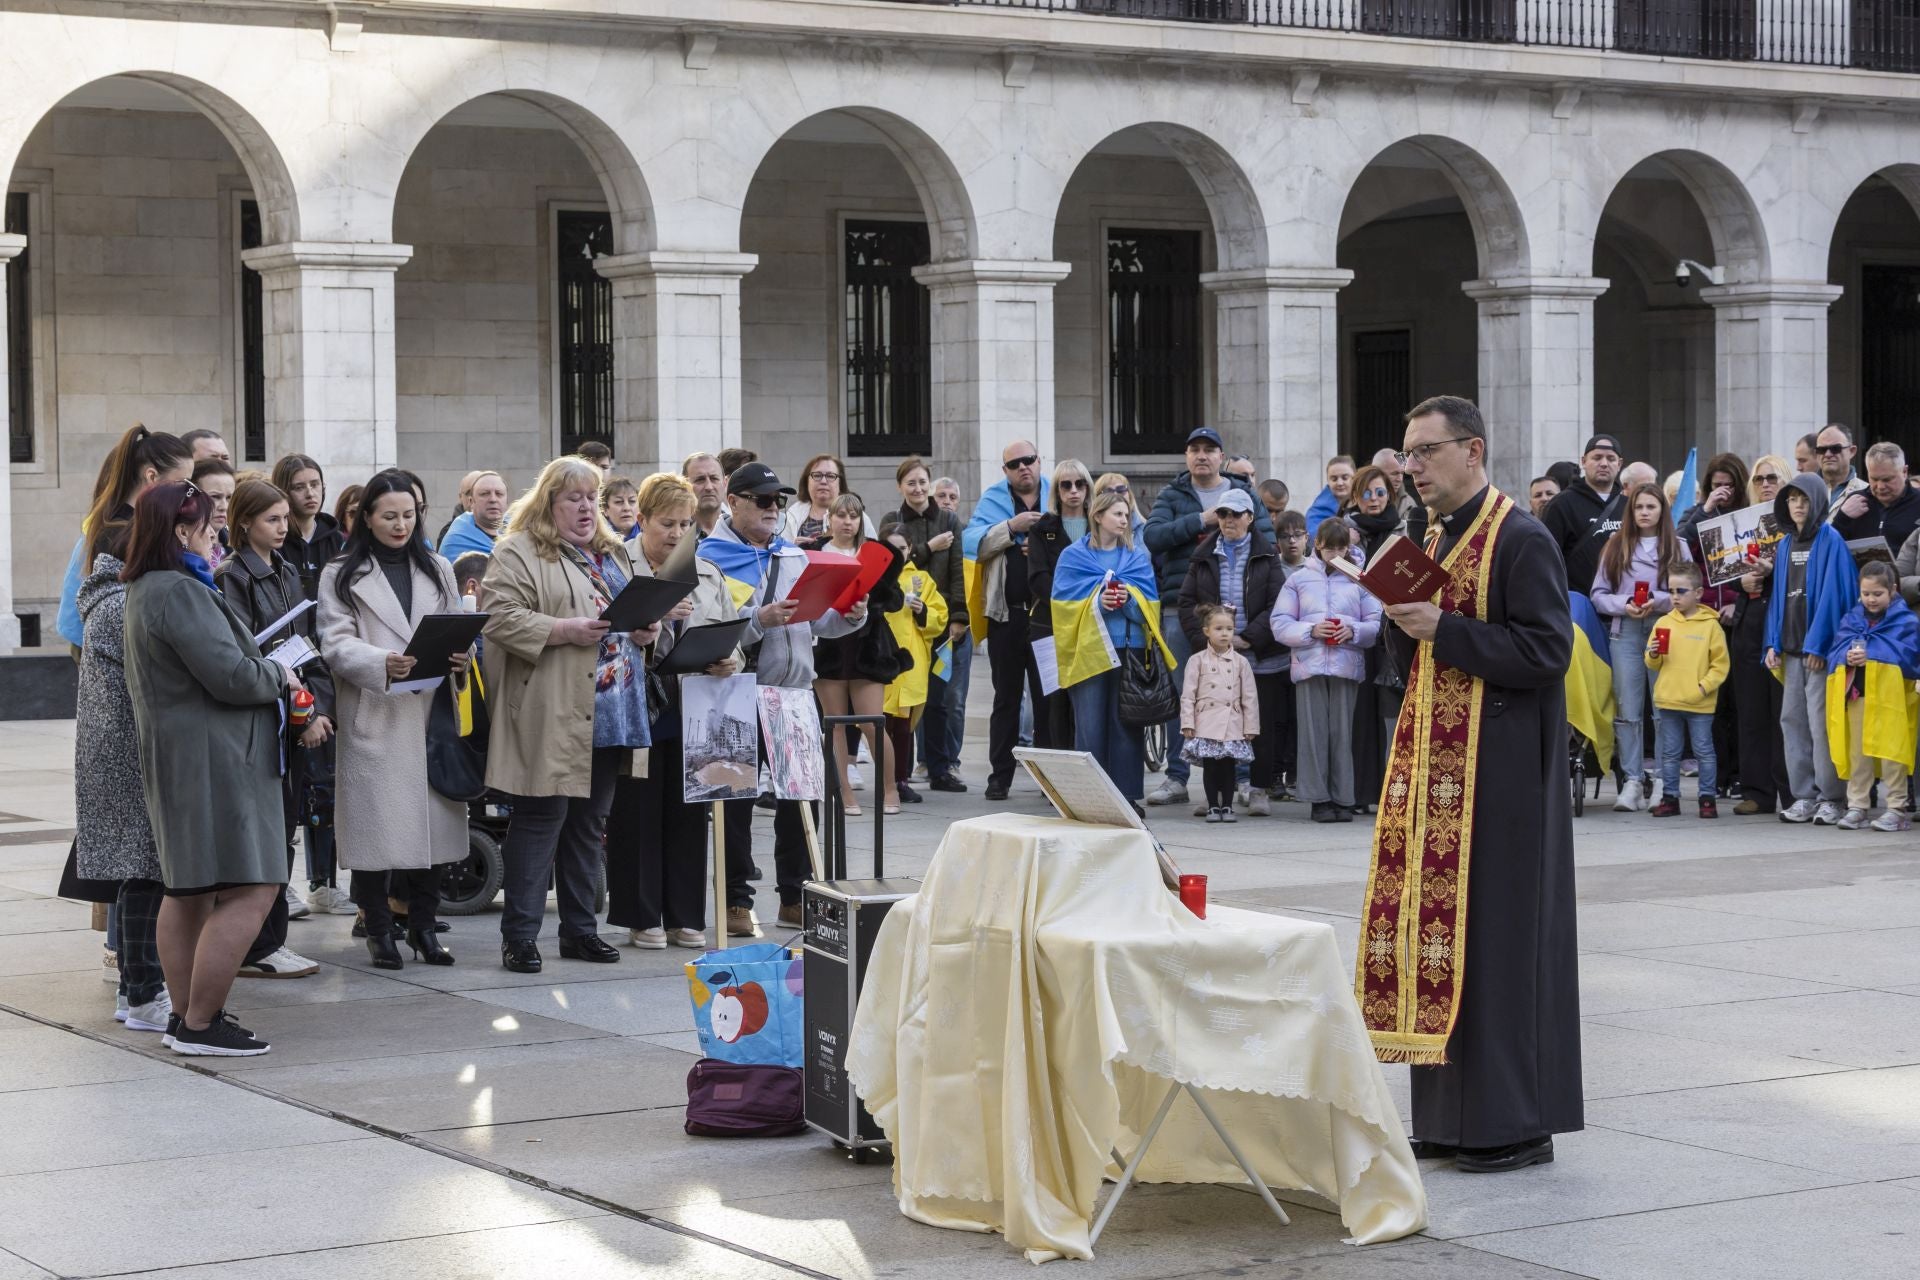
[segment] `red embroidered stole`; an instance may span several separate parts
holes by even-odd
[[[1436,660],[1431,642],[1418,643],[1395,732],[1379,805],[1356,976],[1356,995],[1379,1060],[1441,1066],[1458,1010],[1464,969],[1468,879],[1484,681]],[[1514,503],[1491,487],[1474,522],[1441,564],[1450,577],[1435,601],[1443,611],[1483,621],[1495,539]],[[1440,535],[1437,528],[1426,550],[1433,553]]]

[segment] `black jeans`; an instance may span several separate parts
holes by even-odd
[[[1250,786],[1261,791],[1269,789],[1291,770],[1295,751],[1292,709],[1292,686],[1290,673],[1284,669],[1274,674],[1255,674],[1255,685],[1260,718],[1260,731],[1254,742],[1254,757],[1250,772]]]
[[[802,804],[811,806],[817,836],[820,817],[818,806],[812,802],[782,800],[777,802],[774,822],[776,881],[781,906],[792,906],[801,904],[803,884],[812,876],[812,864],[801,815]],[[874,791],[878,792],[881,786],[876,778]],[[869,803],[878,803],[878,795]]]
[[[988,644],[993,693],[989,740],[990,784],[1004,786],[1011,784],[1016,764],[1013,753],[1018,741],[1022,695],[1030,695],[1034,712],[1034,746],[1041,749],[1055,746],[1046,703],[1030,644],[1028,618],[1018,607],[1007,622],[988,620]]]
[[[128,879],[121,882],[117,899],[119,939],[118,960],[120,993],[125,995],[130,1006],[138,1007],[154,1000],[165,985],[157,948],[157,919],[164,896],[164,886],[158,880]]]
[[[616,779],[606,832],[609,925],[630,929],[704,929],[709,805],[685,803],[683,796],[683,744],[677,736],[650,748],[647,777]]]
[[[407,901],[408,929],[432,931],[437,920],[441,869],[432,867],[418,870],[356,871],[351,872],[350,896],[364,914],[367,933],[370,938],[392,933],[395,923],[389,899]]]
[[[558,897],[560,937],[577,938],[596,934],[595,879],[603,854],[602,842],[613,793],[617,757],[623,748],[593,749],[588,797],[543,796],[513,798],[513,812],[503,849],[504,874],[501,931],[504,942],[534,941],[542,924],[549,875],[553,877]]]
[[[758,878],[759,871],[754,861],[752,849],[753,839],[752,830],[756,807],[754,799],[724,801],[724,843],[727,867],[727,907],[751,908],[754,900],[751,881]]]

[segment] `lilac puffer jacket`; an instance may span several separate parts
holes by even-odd
[[[1330,575],[1316,554],[1309,554],[1300,567],[1289,574],[1272,609],[1271,622],[1274,637],[1291,650],[1291,676],[1295,684],[1316,676],[1331,676],[1358,682],[1365,679],[1365,650],[1377,642],[1381,627],[1381,607],[1378,600],[1344,575]],[[1330,618],[1340,618],[1355,632],[1352,641],[1329,646],[1311,635],[1312,626]]]

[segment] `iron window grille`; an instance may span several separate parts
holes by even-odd
[[[267,461],[267,433],[265,403],[264,353],[264,304],[263,283],[260,272],[242,262],[240,288],[242,363],[242,426],[243,460],[251,462]],[[243,251],[260,247],[263,239],[259,204],[253,200],[243,200],[240,206],[240,246]]]
[[[0,267],[6,274],[6,289],[9,458],[11,463],[30,463],[34,461],[33,382],[32,350],[33,336],[29,281],[31,248]],[[3,230],[9,234],[29,236],[29,195],[23,192],[5,195]]]
[[[929,291],[912,276],[912,269],[930,261],[930,238],[926,223],[906,221],[848,221],[844,233],[844,395],[847,453],[861,458],[931,453],[930,304]]]
[[[1201,239],[1198,231],[1115,228],[1107,232],[1108,336],[1109,387],[1107,401],[1108,446],[1113,457],[1182,452],[1187,434],[1202,421],[1202,382]]]
[[[613,251],[612,217],[606,211],[560,211],[556,218],[556,249],[558,286],[558,408],[561,454],[571,454],[589,441],[614,446],[613,290],[611,282],[594,270],[594,260]]]

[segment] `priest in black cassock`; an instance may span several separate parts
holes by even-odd
[[[1473,402],[1446,396],[1426,400],[1407,415],[1402,463],[1422,500],[1437,516],[1427,548],[1449,576],[1434,600],[1386,607],[1409,681],[1381,797],[1356,978],[1357,995],[1379,1058],[1412,1065],[1413,1138],[1417,1156],[1454,1159],[1462,1171],[1503,1172],[1553,1160],[1552,1134],[1582,1129],[1574,871],[1564,685],[1573,646],[1564,567],[1552,536],[1526,509],[1488,484],[1486,425]]]

